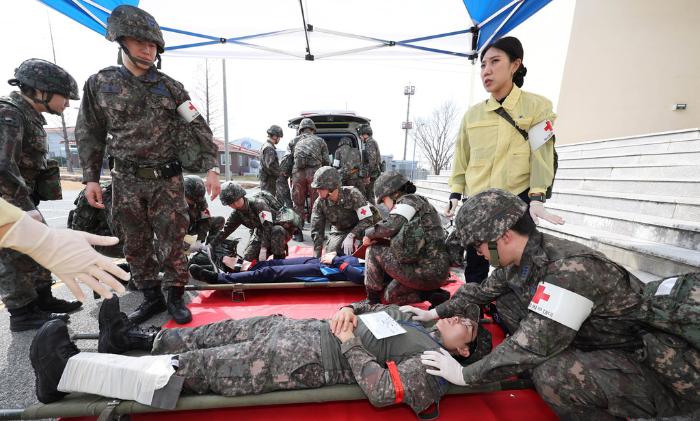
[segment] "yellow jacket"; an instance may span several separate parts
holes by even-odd
[[[470,196],[491,188],[499,188],[518,195],[529,188],[531,193],[544,193],[552,182],[554,174],[553,165],[554,139],[551,139],[533,153],[529,144],[513,126],[494,111],[501,106],[493,97],[472,107],[464,114],[457,140],[451,176],[448,183],[452,192]],[[552,110],[552,102],[541,96],[523,91],[514,85],[512,90],[502,105],[521,129],[527,131],[533,126],[545,120],[555,121],[556,116]]]
[[[20,209],[11,204],[4,199],[0,198],[0,226],[8,224],[13,223],[20,219],[24,212]]]

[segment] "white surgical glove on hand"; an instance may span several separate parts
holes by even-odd
[[[442,377],[451,383],[457,385],[462,386],[466,386],[462,373],[463,368],[459,362],[455,360],[449,352],[442,348],[438,351],[425,351],[421,356],[421,361],[424,365],[436,368],[438,370],[428,369],[425,371],[429,374]]]
[[[344,254],[349,256],[350,254],[351,256],[354,251],[354,241],[355,237],[353,233],[348,233],[342,244]]]
[[[539,217],[549,222],[554,224],[561,225],[565,222],[563,218],[557,215],[549,213],[545,208],[543,202],[532,200],[530,204],[529,212],[535,224],[539,224]]]
[[[107,246],[118,244],[119,239],[115,237],[105,237],[79,231],[50,228],[44,224],[35,220],[29,214],[24,214],[8,231],[0,243],[0,247],[13,249],[28,255],[38,263],[58,276],[66,285],[78,300],[82,301],[86,298],[76,281],[82,282],[106,299],[112,298],[112,294],[105,285],[120,293],[126,292],[124,286],[111,275],[125,280],[129,280],[129,274],[122,270],[109,258],[102,255],[93,249],[90,245]]]
[[[424,322],[435,320],[439,318],[437,313],[435,309],[427,310],[423,310],[419,308],[408,305],[404,305],[399,308],[401,312],[412,313],[416,315],[412,317],[412,320]]]
[[[203,250],[206,246],[204,246],[202,242],[198,240],[197,240],[192,244],[191,244],[188,250],[188,253],[198,252]]]

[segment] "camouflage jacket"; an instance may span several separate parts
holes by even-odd
[[[47,123],[42,114],[38,112],[23,98],[19,92],[15,91],[7,97],[0,97],[0,194],[4,199],[26,211],[36,209],[31,198],[36,178],[41,170],[46,168],[46,156],[48,151],[46,133],[43,126]]]
[[[342,180],[344,181],[355,177],[359,177],[362,163],[361,158],[361,154],[359,150],[349,145],[342,145],[335,151],[334,160],[338,161],[337,166],[334,161],[334,166],[338,168]]]
[[[361,240],[366,230],[379,220],[379,213],[373,205],[369,204],[364,196],[356,187],[344,186],[339,189],[338,203],[333,202],[329,199],[317,198],[314,204],[311,220],[311,235],[314,245],[314,251],[317,253],[321,251],[325,237],[326,223],[331,224],[332,229],[336,231],[353,233],[356,239]]]
[[[381,156],[377,141],[370,137],[365,142],[364,146],[366,159],[364,172],[365,176],[374,179],[378,178],[381,173]]]
[[[514,265],[497,269],[481,284],[472,283],[463,285],[450,300],[436,307],[439,317],[448,317],[470,303],[479,304],[489,303],[503,295],[512,292],[521,307],[519,313],[527,315],[519,322],[518,328],[487,356],[478,362],[463,369],[464,378],[467,384],[501,380],[536,366],[571,346],[585,351],[600,349],[634,349],[640,345],[640,323],[634,319],[642,298],[633,290],[632,284],[639,281],[631,276],[626,270],[592,249],[574,242],[535,232],[529,239],[523,253],[519,267]],[[593,305],[591,312],[577,331],[539,313],[527,310],[529,305],[549,298],[540,282],[545,282],[573,292],[592,301]]]
[[[263,211],[273,213],[264,200],[255,198],[245,198],[246,206],[242,209],[234,210],[227,219],[223,228],[209,244],[216,245],[225,239],[235,231],[239,226],[243,225],[253,231],[265,241],[269,242],[272,223],[272,218],[268,221],[263,222]]]
[[[270,179],[276,180],[280,173],[280,168],[275,145],[268,139],[260,151],[261,158],[260,180],[264,182]]]
[[[293,139],[289,146],[294,158],[294,171],[301,170],[307,168],[311,168],[330,165],[329,154],[326,142],[321,138],[315,135],[309,134],[303,134]]]
[[[427,247],[444,247],[445,233],[442,227],[440,217],[436,210],[424,197],[414,194],[405,194],[398,199],[387,218],[377,223],[364,234],[371,239],[392,239],[400,232],[404,225],[410,223],[415,224],[410,227],[411,231],[402,233],[406,237],[419,237]],[[414,215],[409,222],[406,217],[396,212],[397,205],[408,205],[416,211]]]
[[[196,203],[192,205],[188,204],[188,214],[189,218],[188,235],[197,235],[197,240],[203,242],[205,241],[210,228],[211,216],[208,206],[205,201],[205,204]]]
[[[177,160],[179,146],[186,136],[196,136],[204,140],[208,147],[204,153],[209,168],[217,166],[216,149],[213,143],[211,131],[203,117],[199,116],[187,125],[178,114],[177,107],[190,99],[182,84],[153,68],[141,77],[134,76],[124,67],[107,67],[90,77],[85,84],[80,110],[76,124],[76,135],[84,182],[98,181],[105,152],[115,158],[142,165],[156,165]]]

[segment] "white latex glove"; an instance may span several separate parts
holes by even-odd
[[[450,200],[444,213],[446,217],[450,217],[454,215],[456,211],[459,201],[458,199],[454,198],[455,199],[450,199]]]
[[[355,237],[353,233],[348,233],[342,244],[344,254],[349,256],[350,254],[351,256],[354,251],[354,246],[355,240],[354,242]]]
[[[188,253],[198,252],[203,250],[205,247],[203,243],[201,241],[197,240],[192,244],[191,244],[188,250]]]
[[[565,222],[563,218],[557,215],[549,213],[545,208],[543,202],[533,200],[530,204],[529,212],[535,224],[539,224],[539,217],[549,222],[554,224],[561,225]]]
[[[426,322],[438,319],[439,317],[435,309],[428,310],[424,310],[419,308],[408,305],[404,305],[399,308],[401,312],[412,313],[416,316],[412,316],[412,320]]]
[[[90,245],[107,246],[118,244],[119,240],[115,237],[104,237],[80,231],[50,228],[25,214],[13,225],[0,242],[0,247],[11,248],[30,256],[38,263],[58,276],[66,285],[78,300],[82,301],[86,298],[76,281],[82,282],[106,299],[112,298],[112,294],[105,285],[120,293],[126,292],[124,286],[111,275],[127,281],[130,275],[118,267],[111,259],[100,254],[93,249]]]
[[[457,385],[462,386],[466,386],[462,373],[463,368],[459,362],[455,360],[449,352],[442,348],[438,351],[425,351],[421,356],[421,361],[424,365],[436,368],[437,369],[428,369],[425,371],[429,374],[442,377],[451,383]]]
[[[40,212],[36,210],[31,210],[26,212],[26,214],[30,216],[34,219],[40,222],[43,222],[43,220],[42,216]]]

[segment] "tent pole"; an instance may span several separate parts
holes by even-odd
[[[224,143],[225,181],[231,181],[231,167],[229,151],[229,141],[228,120],[227,97],[226,72],[226,59],[222,58],[223,103],[224,111]]]

